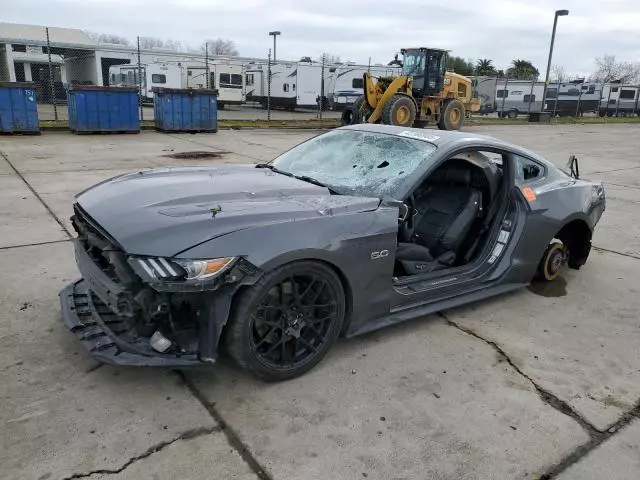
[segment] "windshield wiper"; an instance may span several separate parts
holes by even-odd
[[[284,171],[279,169],[271,164],[267,163],[256,164],[256,168],[265,168],[277,173],[287,176],[291,177],[295,177],[295,175],[289,172]]]
[[[305,175],[296,175],[292,173],[286,171],[280,170],[276,167],[270,164],[265,163],[263,164],[257,164],[255,168],[266,168],[277,173],[287,176],[316,185],[322,187],[326,188],[333,194],[340,194],[328,185],[312,177]]]

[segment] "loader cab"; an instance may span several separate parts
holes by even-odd
[[[444,82],[447,54],[446,50],[428,48],[420,47],[422,48],[404,49],[400,50],[404,57],[402,74],[413,78],[412,95],[417,98],[439,95],[444,86]]]

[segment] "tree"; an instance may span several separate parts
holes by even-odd
[[[461,57],[453,56],[447,56],[446,69],[462,75],[469,76],[474,74],[474,67],[473,63]]]
[[[161,39],[153,37],[141,36],[139,39],[139,44],[141,49],[149,50],[154,49],[161,49],[164,47],[164,43]]]
[[[635,83],[640,81],[640,64],[632,62],[617,62],[614,55],[605,54],[603,57],[599,57],[595,59],[597,70],[591,77],[591,81],[598,82],[606,82],[619,81],[622,83]]]
[[[496,70],[492,62],[492,60],[488,59],[478,59],[475,68],[475,75],[490,76],[496,75]]]
[[[326,64],[339,64],[341,63],[341,59],[339,55],[334,54],[325,52],[319,56],[317,60],[318,62],[322,62],[322,59],[324,55],[324,60]]]
[[[169,39],[164,42],[164,47],[166,50],[177,51],[183,51],[184,49],[181,41]]]
[[[92,32],[86,32],[89,36],[97,42],[103,44],[129,45],[130,45],[130,41],[126,38],[118,35]]]
[[[228,39],[216,38],[218,39],[208,39],[204,41],[201,47],[201,51],[204,52],[206,51],[208,45],[208,54],[215,56],[238,56],[239,54],[234,42]]]
[[[555,65],[553,65],[551,69],[551,78],[550,80],[555,83],[563,83],[568,77],[566,70],[563,66]]]
[[[512,65],[507,71],[507,77],[511,79],[524,80],[536,80],[539,76],[539,72],[537,68],[535,68],[531,62],[527,60],[516,59],[512,61]]]

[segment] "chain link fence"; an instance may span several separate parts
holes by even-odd
[[[32,40],[0,44],[0,81],[29,82],[34,84],[38,101],[40,120],[67,120],[66,92],[75,85],[125,86],[138,88],[141,120],[153,120],[153,88],[205,88],[218,89],[219,117],[225,119],[250,120],[281,120],[339,118],[342,110],[363,94],[363,72],[368,71],[375,77],[392,76],[401,73],[398,65],[382,65],[328,64],[323,54],[316,62],[307,57],[298,62],[275,60],[270,51],[265,60],[211,55],[206,42],[202,51],[183,52],[140,48],[140,37],[131,45],[98,44],[87,35],[81,38],[70,34],[68,29],[42,27]],[[474,95],[481,101],[480,115],[507,119],[534,113],[547,112],[551,115],[579,117],[585,115],[618,116],[638,114],[640,86],[580,81],[552,82],[545,88],[544,82],[533,80],[517,80],[494,76],[472,76]]]

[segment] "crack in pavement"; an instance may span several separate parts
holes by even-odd
[[[539,385],[529,376],[522,371],[496,342],[484,338],[472,330],[462,326],[450,319],[442,312],[437,313],[451,326],[465,333],[478,339],[492,347],[515,371],[533,385],[542,401],[556,410],[572,418],[588,433],[590,440],[586,443],[577,447],[556,464],[550,467],[545,473],[540,476],[538,480],[552,480],[569,467],[598,447],[604,442],[616,434],[635,419],[640,419],[640,401],[631,409],[621,415],[619,419],[604,430],[598,429],[570,406],[570,405]]]
[[[110,474],[116,474],[120,473],[139,460],[146,458],[162,450],[166,447],[181,440],[187,440],[211,434],[220,431],[220,426],[206,428],[202,427],[189,430],[181,434],[174,439],[158,443],[159,444],[154,445],[141,454],[131,458],[120,467],[115,469],[98,469],[83,473],[75,473],[70,476],[65,477],[61,480],[70,480],[89,477],[93,475],[101,474],[105,475]]]
[[[544,403],[550,406],[556,410],[572,418],[593,438],[603,433],[577,412],[567,403],[539,385],[528,375],[522,371],[496,342],[484,338],[472,330],[462,326],[451,320],[443,313],[439,311],[439,315],[451,326],[461,331],[482,341],[492,347],[498,354],[502,358],[520,375],[531,383]]]
[[[73,239],[69,238],[68,239],[48,241],[42,242],[37,242],[33,243],[16,245],[4,246],[0,247],[0,250],[5,250],[18,248],[29,247],[62,243],[68,242],[72,240]]]
[[[264,468],[251,453],[246,445],[240,439],[238,435],[228,423],[224,419],[215,408],[214,404],[210,403],[202,393],[201,393],[196,386],[182,371],[176,370],[175,372],[182,381],[185,386],[207,411],[210,415],[220,426],[221,431],[224,433],[230,446],[236,450],[241,457],[257,477],[261,480],[273,480]]]
[[[596,250],[619,255],[635,259],[640,260],[640,256],[635,255],[608,249],[601,247],[595,246],[594,244],[593,248]]]
[[[22,174],[12,163],[9,159],[4,153],[0,151],[0,157],[2,157],[12,169],[17,176],[22,180],[27,187],[40,202],[51,216],[59,225],[63,232],[70,238],[72,237],[71,233],[68,230],[62,221],[56,216],[52,210],[48,205],[26,179]]]
[[[586,456],[610,438],[617,434],[635,419],[640,418],[640,401],[632,409],[622,414],[619,420],[613,424],[606,430],[595,437],[585,444],[578,447],[564,458],[557,464],[548,469],[545,473],[540,476],[538,480],[552,480],[568,468]]]

